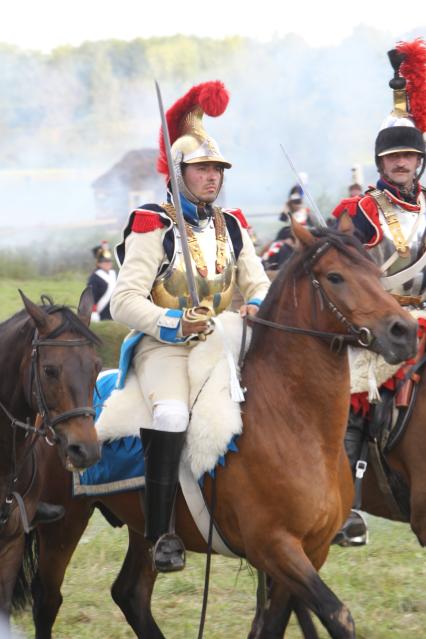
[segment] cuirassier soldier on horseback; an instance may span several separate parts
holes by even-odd
[[[157,571],[167,572],[182,569],[185,563],[184,544],[174,532],[173,511],[178,479],[178,468],[189,419],[189,396],[187,362],[190,350],[213,330],[211,319],[230,306],[235,286],[241,290],[245,301],[241,314],[255,314],[269,287],[269,282],[247,232],[247,222],[239,209],[226,210],[214,205],[222,186],[225,171],[232,166],[220,153],[217,143],[203,130],[202,114],[218,116],[225,110],[230,96],[221,82],[208,82],[194,87],[168,110],[166,115],[171,144],[171,156],[187,238],[187,247],[180,231],[177,217],[175,195],[171,188],[171,171],[167,161],[165,139],[161,130],[158,170],[166,176],[168,199],[160,204],[147,204],[132,212],[124,232],[123,242],[117,247],[117,257],[121,267],[111,302],[111,312],[114,319],[145,335],[134,348],[133,365],[143,392],[152,412],[152,427],[141,424],[141,434],[145,459],[145,535],[153,544],[153,560]],[[199,302],[195,306],[188,282],[186,265],[189,258]]]
[[[343,200],[334,210],[333,215],[338,218],[350,216],[355,231],[383,272],[384,287],[395,295],[402,305],[415,309],[423,306],[426,283],[425,275],[426,261],[425,243],[426,233],[425,190],[419,182],[425,166],[425,143],[423,134],[426,129],[426,44],[419,39],[410,43],[400,43],[388,55],[395,73],[389,84],[393,90],[394,100],[394,109],[382,126],[375,140],[375,160],[379,175],[376,186],[368,188],[364,195]],[[348,455],[354,472],[363,450],[369,424],[384,406],[379,404],[374,408],[361,396],[354,395],[345,443]],[[366,542],[366,527],[363,519],[354,510],[336,539],[343,545],[358,545]],[[389,382],[390,388],[396,385]]]

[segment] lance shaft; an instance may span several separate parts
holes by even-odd
[[[289,155],[282,144],[280,144],[281,149],[290,166],[296,178],[297,182],[301,188],[303,193],[305,193],[312,207],[313,212],[320,227],[327,228],[326,222],[315,201],[311,195],[308,189],[303,183]]]
[[[167,159],[174,207],[176,214],[176,220],[181,240],[182,251],[184,259],[188,288],[191,300],[193,306],[199,306],[199,299],[192,264],[184,218],[181,203],[175,168],[172,157],[171,148],[170,137],[159,84],[155,81],[156,90],[161,119],[163,136]]]

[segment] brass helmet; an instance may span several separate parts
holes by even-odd
[[[109,247],[108,241],[102,240],[100,245],[95,246],[92,250],[92,252],[95,258],[97,263],[103,262],[107,262],[112,261],[112,253]]]
[[[166,115],[172,147],[172,157],[175,167],[180,191],[193,202],[195,196],[188,190],[182,176],[182,164],[192,164],[202,162],[215,162],[226,168],[231,168],[231,164],[222,156],[217,143],[204,129],[202,120],[204,113],[213,117],[221,115],[226,109],[229,99],[229,94],[223,83],[219,81],[211,81],[194,86],[167,111]],[[169,172],[162,131],[160,129],[160,152],[157,162],[157,170],[169,179]]]
[[[426,129],[426,44],[420,37],[411,42],[399,42],[396,47],[387,53],[394,71],[394,77],[390,80],[389,85],[393,90],[394,107],[392,112],[384,121],[375,142],[375,151],[376,165],[382,156],[396,152],[408,151],[417,153],[423,156],[423,164],[425,156],[425,142],[423,134]]]

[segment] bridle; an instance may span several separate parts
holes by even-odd
[[[314,292],[317,292],[322,302],[341,323],[346,327],[348,333],[338,333],[308,329],[286,325],[261,318],[256,315],[247,315],[244,317],[242,342],[238,364],[241,369],[244,357],[247,328],[247,322],[255,323],[286,332],[296,334],[320,338],[330,343],[330,350],[336,353],[340,353],[345,345],[354,345],[368,348],[373,343],[375,338],[369,328],[365,327],[358,327],[351,323],[348,319],[337,307],[328,296],[313,272],[313,268],[318,261],[333,245],[330,241],[325,240],[316,250],[304,263],[303,267],[305,272],[309,278]]]
[[[65,339],[55,339],[68,328],[68,322],[66,318],[60,325],[45,337],[40,340],[38,330],[35,329],[32,344],[29,383],[29,388],[26,394],[26,400],[31,407],[33,397],[41,420],[41,427],[29,424],[29,417],[25,423],[14,417],[0,400],[0,408],[8,419],[13,432],[12,445],[12,470],[9,476],[7,495],[3,505],[0,505],[0,529],[5,526],[11,514],[13,500],[15,499],[19,508],[25,533],[29,533],[29,526],[25,508],[24,499],[32,487],[36,475],[37,467],[34,447],[38,436],[44,437],[48,445],[53,446],[59,441],[55,431],[57,425],[72,418],[82,416],[95,417],[96,411],[90,406],[78,407],[63,412],[52,418],[46,400],[40,376],[39,363],[39,348],[47,346],[54,347],[80,347],[92,344],[89,338]],[[33,439],[18,467],[17,460],[16,441],[18,428],[26,431],[26,437],[32,432]],[[30,454],[33,461],[32,475],[28,486],[22,496],[15,488],[22,470]],[[45,311],[50,314],[61,311],[64,307],[55,306]]]
[[[43,339],[38,339],[38,331],[36,330],[32,343],[30,381],[31,394],[35,397],[38,414],[41,416],[43,425],[41,429],[36,431],[40,435],[44,436],[48,444],[53,445],[58,441],[54,430],[57,425],[72,418],[80,416],[95,417],[96,412],[93,408],[88,406],[75,408],[61,413],[55,417],[51,418],[41,383],[39,371],[39,348],[44,346],[69,347],[79,347],[90,345],[91,341],[86,338],[63,340],[55,339],[55,336],[61,334],[65,330],[66,322],[64,323]],[[49,438],[49,434],[53,436],[52,440]]]

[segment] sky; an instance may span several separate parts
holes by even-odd
[[[364,24],[390,33],[397,38],[406,32],[426,23],[426,2],[422,0],[412,0],[406,4],[401,3],[397,10],[391,0],[359,0],[354,3],[332,0],[308,0],[264,0],[260,2],[246,3],[229,0],[216,0],[203,3],[199,0],[163,0],[157,3],[150,0],[123,0],[109,2],[105,0],[13,0],[3,7],[0,25],[0,42],[12,44],[24,49],[33,49],[48,52],[58,46],[68,44],[76,46],[87,40],[99,40],[113,38],[129,40],[139,37],[166,36],[178,33],[219,38],[235,34],[265,40],[291,33],[299,34],[312,46],[323,46],[337,44],[350,35],[354,27]]]

